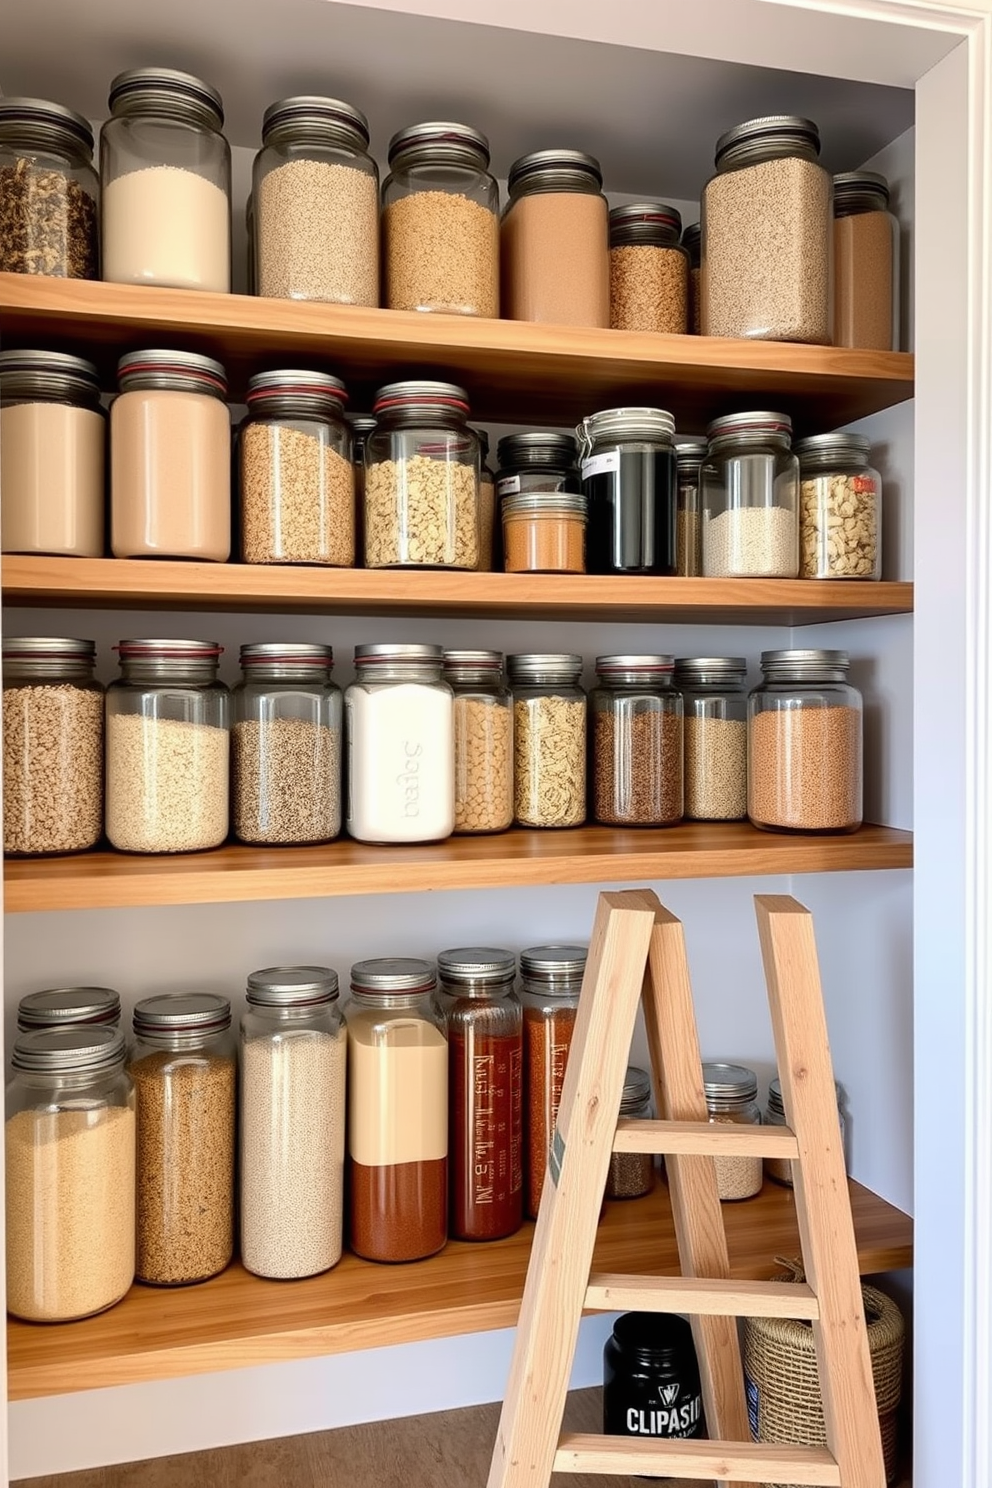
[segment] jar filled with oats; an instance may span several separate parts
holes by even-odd
[[[503,684],[503,655],[497,651],[447,650],[444,654],[443,678],[451,687],[454,694],[455,790],[455,834],[471,834],[503,831],[513,823],[513,716],[511,691]]]
[[[582,669],[582,656],[571,654],[528,654],[508,656],[507,663],[514,701],[514,813],[516,822],[524,827],[561,828],[581,825],[586,819],[586,695],[579,682]]]
[[[881,477],[870,464],[871,444],[865,436],[843,431],[802,439],[794,448],[800,471],[800,578],[879,580],[881,576]]]
[[[757,1101],[757,1079],[753,1071],[741,1065],[726,1063],[704,1063],[702,1067],[706,1102],[711,1123],[761,1125],[761,1113]],[[715,1160],[718,1194],[721,1201],[735,1201],[749,1198],[761,1191],[763,1177],[763,1161],[760,1155],[718,1156]]]

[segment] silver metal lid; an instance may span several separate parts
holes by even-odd
[[[628,1066],[625,1075],[620,1107],[621,1114],[627,1114],[627,1108],[632,1110],[641,1108],[649,1099],[651,1094],[651,1078],[648,1072],[637,1066]]]
[[[604,440],[641,440],[671,444],[675,433],[675,422],[672,414],[664,410],[652,408],[616,408],[598,412],[585,418],[576,430],[582,458],[587,456],[595,443]]]
[[[116,649],[122,661],[131,658],[145,658],[149,659],[172,658],[194,661],[215,662],[223,653],[224,648],[215,641],[179,639],[135,638],[120,641]]]
[[[693,681],[699,674],[712,673],[734,677],[746,676],[747,664],[745,657],[704,657],[676,658],[675,664],[676,680]]]
[[[699,244],[701,239],[701,222],[696,222],[685,227],[682,234],[682,242],[684,246],[691,249]]]
[[[750,411],[726,415],[712,421],[707,427],[707,437],[710,444],[719,439],[748,435],[755,435],[791,438],[792,422],[788,415],[770,411]]]
[[[742,153],[745,146],[776,144],[794,144],[807,148],[811,147],[819,154],[820,136],[818,126],[812,121],[800,116],[778,115],[757,118],[741,123],[720,136],[715,147],[715,162],[718,166],[726,162],[727,156]]]
[[[550,943],[529,948],[520,953],[520,972],[529,979],[552,983],[557,980],[572,982],[584,973],[588,952],[588,946],[571,943]]]
[[[588,505],[585,495],[580,492],[552,491],[527,491],[506,494],[502,499],[501,513],[504,519],[511,516],[547,512],[565,513],[576,516],[585,521],[587,517]]]
[[[117,1021],[120,1016],[120,996],[115,990],[104,987],[71,987],[43,990],[27,994],[18,1003],[17,1024],[19,1029],[47,1028],[70,1024],[103,1024]]]
[[[757,1078],[753,1070],[735,1063],[705,1062],[702,1067],[705,1093],[707,1100],[732,1101],[746,1101],[754,1098],[757,1093]]]
[[[871,453],[871,440],[866,436],[848,432],[836,432],[804,438],[793,445],[793,451],[799,459],[801,467],[804,462],[842,462],[848,460],[858,465],[867,463]]]
[[[14,1069],[39,1073],[68,1074],[104,1071],[124,1062],[126,1043],[122,1030],[106,1025],[75,1025],[62,1028],[37,1029],[20,1033],[15,1039],[11,1063]]]
[[[397,407],[415,409],[419,407],[428,408],[450,409],[467,415],[469,411],[468,395],[462,387],[453,383],[431,380],[405,380],[382,386],[376,393],[373,405],[373,413],[377,417],[383,412]]]
[[[676,437],[675,448],[677,462],[679,466],[699,465],[705,457],[708,446],[707,435],[685,435],[681,434]]]
[[[833,177],[834,216],[844,216],[872,210],[886,210],[890,200],[890,190],[887,178],[879,173],[859,170],[841,173]]]
[[[167,110],[172,106],[193,105],[219,127],[223,125],[224,115],[221,95],[214,87],[194,75],[176,69],[153,67],[143,67],[126,70],[115,77],[110,86],[108,105],[112,113],[126,110],[129,103],[133,101],[155,105]]]
[[[280,398],[294,398],[311,399],[343,406],[348,396],[344,383],[333,375],[298,369],[282,369],[254,374],[248,381],[246,399],[249,408],[265,401]]]
[[[609,214],[609,229],[611,246],[636,244],[655,245],[678,245],[682,224],[681,214],[675,206],[662,202],[635,202],[613,208]]]
[[[5,399],[19,396],[50,395],[81,399],[96,406],[99,402],[100,382],[97,368],[90,361],[69,354],[44,350],[10,350],[0,352],[0,397]]]
[[[366,665],[379,663],[428,664],[443,665],[444,651],[441,646],[429,644],[403,643],[376,643],[355,646],[354,659],[356,665]]]
[[[572,679],[577,680],[581,673],[583,664],[582,655],[567,653],[530,653],[524,654],[508,655],[506,659],[508,672],[511,679],[517,681],[523,681],[546,675],[560,676],[567,680]]]
[[[135,1034],[161,1032],[195,1032],[218,1031],[229,1026],[231,1019],[231,1005],[229,999],[218,994],[208,993],[157,994],[136,1003],[133,1015],[133,1025]]]
[[[349,413],[345,417],[355,437],[364,437],[373,432],[376,426],[376,419],[370,415],[361,415]]]
[[[567,191],[574,188],[587,189],[590,184],[602,188],[602,173],[599,161],[587,152],[570,149],[546,149],[522,155],[511,165],[508,176],[508,189],[511,196],[538,191]]]
[[[196,353],[166,349],[144,349],[126,354],[118,362],[117,375],[121,392],[144,389],[209,392],[222,399],[226,398],[228,387],[225,370],[219,361]]]
[[[674,668],[674,659],[671,655],[659,654],[617,654],[597,657],[595,663],[597,673],[627,672],[631,671],[646,672],[671,673]]]
[[[95,659],[96,646],[94,641],[83,639],[48,637],[4,637],[2,643],[2,655],[5,660],[21,658],[28,659],[49,659],[64,658],[76,660],[81,659],[91,661]]]
[[[274,102],[264,110],[262,125],[262,140],[265,145],[279,134],[309,131],[314,132],[325,131],[329,134],[344,132],[353,136],[366,147],[370,140],[369,121],[363,112],[353,105],[342,100],[316,95],[297,95]]]
[[[453,164],[463,164],[487,170],[490,160],[489,140],[477,129],[461,123],[446,121],[428,121],[403,128],[393,135],[388,145],[388,161],[391,168],[431,160]]]
[[[339,984],[337,972],[331,968],[320,966],[301,966],[287,967],[279,966],[253,972],[247,977],[246,999],[249,1005],[283,1007],[332,1001],[338,997]]]
[[[443,654],[443,665],[445,670],[457,670],[461,668],[502,670],[504,659],[502,652],[493,650],[456,650],[444,649]]]
[[[500,948],[475,946],[445,950],[437,956],[437,971],[440,978],[447,982],[470,982],[492,984],[499,984],[514,980],[516,972],[516,958],[512,952]]]
[[[559,470],[567,470],[575,467],[577,459],[577,445],[572,435],[554,432],[533,431],[505,436],[499,440],[497,447],[497,461],[501,471],[508,468],[538,467]]]
[[[360,995],[364,992],[380,995],[393,993],[404,994],[431,991],[436,984],[435,967],[431,962],[415,958],[374,958],[356,962],[351,969],[351,990]]]
[[[89,155],[93,152],[94,136],[90,124],[82,115],[59,103],[28,97],[0,97],[0,138],[15,136],[27,139],[36,137],[40,147],[69,143],[82,146]]]
[[[850,664],[849,654],[846,650],[820,649],[786,649],[761,652],[761,669],[765,676],[789,675],[800,671],[813,676],[826,672],[846,672]]]
[[[328,645],[313,643],[272,642],[243,644],[240,649],[240,663],[243,668],[248,667],[279,665],[317,668],[330,671],[333,666],[333,648]]]

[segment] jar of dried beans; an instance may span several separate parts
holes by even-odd
[[[871,446],[868,438],[849,431],[809,437],[795,445],[800,471],[800,577],[879,580],[881,576],[881,476],[870,464]]]
[[[676,660],[675,683],[683,698],[684,804],[687,820],[739,820],[747,815],[747,722],[746,659],[739,657],[696,657]]]
[[[511,952],[486,946],[443,951],[438,958],[438,1005],[445,1019],[449,1050],[450,1224],[452,1237],[464,1240],[495,1240],[511,1234],[520,1227],[523,1215],[522,1119],[523,1103],[523,1052],[522,1011],[514,990],[516,959]]]
[[[504,537],[505,568],[507,572],[538,572],[583,573],[587,570],[585,558],[587,503],[584,494],[560,492],[525,492],[504,496],[501,506]]]
[[[507,663],[514,701],[514,811],[516,822],[522,826],[556,828],[582,825],[586,817],[586,694],[579,683],[583,658],[573,654],[525,654],[508,656]]]
[[[703,572],[706,577],[756,578],[761,577],[796,578],[799,569],[798,462],[791,448],[791,420],[784,414],[769,412],[731,414],[716,420],[708,426],[708,453],[702,467],[702,542]]]
[[[527,1186],[526,1209],[530,1217],[536,1219],[547,1171],[588,950],[585,946],[570,944],[550,944],[528,949],[520,954],[521,1000],[523,1007],[527,1157]]]
[[[598,685],[589,696],[592,726],[593,816],[603,824],[667,826],[680,822],[683,812],[682,696],[672,688],[674,661],[670,655],[615,655],[596,658]]]
[[[689,272],[689,319],[688,330],[697,335],[701,333],[701,224],[697,222],[686,227],[682,235],[682,245],[688,254]]]
[[[761,1125],[761,1113],[757,1103],[757,1080],[753,1071],[740,1065],[725,1063],[704,1063],[702,1067],[705,1093],[710,1123]],[[761,1156],[719,1156],[714,1159],[719,1197],[723,1202],[751,1198],[761,1190],[763,1175],[763,1162]]]
[[[19,1032],[50,1028],[63,1028],[70,1025],[119,1025],[121,1013],[119,994],[113,989],[102,987],[73,987],[43,990],[27,994],[19,1000],[17,1015],[17,1028]]]
[[[675,207],[659,202],[631,203],[613,208],[609,215],[611,326],[615,329],[684,335],[688,329],[688,296],[689,262],[687,253],[680,243],[681,215]]]
[[[750,693],[748,708],[748,816],[754,825],[771,830],[805,832],[852,832],[861,825],[863,786],[862,698],[860,692],[848,683],[849,653],[838,650],[789,650],[762,652],[763,682]]]
[[[764,1120],[765,1125],[784,1127],[788,1125],[785,1114],[780,1078],[776,1077],[770,1082]],[[790,1188],[794,1186],[792,1167],[792,1160],[785,1158],[773,1158],[765,1157],[764,1162],[764,1172],[767,1177]],[[836,1084],[839,1130],[842,1149],[846,1149],[847,1123],[843,1105],[843,1093],[840,1085]]]
[[[587,566],[590,573],[672,575],[676,574],[676,460],[674,448],[674,420],[668,411],[650,408],[620,408],[601,411],[585,419],[577,431],[581,450],[582,487],[588,503],[588,537]]]
[[[703,574],[702,559],[701,469],[706,454],[708,441],[705,436],[679,435],[675,442],[677,495],[676,502],[676,570],[679,576],[697,577]]]
[[[448,1196],[448,1049],[443,1016],[434,1004],[435,968],[428,962],[404,957],[356,962],[351,971],[352,1000],[347,1007],[348,1047],[348,1124],[350,1247],[366,1260],[385,1262],[411,1261],[432,1255],[444,1246],[447,1236]]]
[[[505,550],[502,514],[503,503],[510,497],[522,494],[581,493],[581,480],[577,466],[577,448],[575,439],[571,435],[555,432],[529,431],[500,438],[497,448],[498,471],[496,485],[498,512],[496,539],[496,552],[499,568],[505,567]]]
[[[98,179],[92,157],[94,140],[91,127],[82,116],[59,104],[28,98],[0,98],[0,271],[81,279],[99,278]]]
[[[510,168],[508,180],[509,199],[501,226],[502,314],[508,319],[594,327],[610,326],[610,286],[608,208],[602,189],[602,174],[598,161],[581,151],[554,149],[531,153],[516,160]]]
[[[454,696],[455,798],[454,833],[486,833],[506,830],[513,821],[513,718],[511,693],[503,682],[503,657],[501,652],[447,650],[444,654],[443,679],[451,686]]]
[[[899,350],[899,300],[900,232],[898,221],[889,210],[889,186],[885,177],[870,171],[852,171],[833,177],[834,205],[833,237],[835,266],[833,345],[882,350]]]
[[[655,1162],[652,1153],[614,1152],[611,1157],[604,1197],[611,1199],[621,1199],[641,1197],[652,1191],[655,1179]],[[621,1119],[648,1120],[651,1112],[651,1080],[646,1070],[630,1065],[626,1071],[619,1112]]]

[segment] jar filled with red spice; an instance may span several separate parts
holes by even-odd
[[[587,955],[587,947],[573,944],[546,944],[520,953],[521,1001],[524,1011],[524,1051],[527,1146],[527,1213],[533,1218],[537,1217],[575,1023],[577,1006]]]

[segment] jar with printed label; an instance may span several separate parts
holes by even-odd
[[[868,171],[851,171],[833,177],[835,279],[833,345],[882,350],[899,350],[900,234],[899,222],[889,209],[889,183],[883,175]]]
[[[558,1162],[552,1145],[588,950],[584,945],[554,943],[533,947],[520,953],[521,999],[523,1010],[527,1160],[526,1210],[529,1216],[536,1219],[549,1162]]]
[[[85,118],[61,104],[30,98],[0,97],[0,271],[75,279],[99,278],[98,178],[93,163],[93,131]]]
[[[785,1114],[780,1078],[776,1077],[770,1082],[764,1120],[765,1125],[784,1127],[788,1125]],[[764,1171],[766,1176],[783,1185],[792,1188],[794,1184],[791,1160],[786,1158],[773,1158],[765,1157],[764,1162]],[[840,1085],[836,1084],[839,1129],[842,1149],[845,1153],[845,1168],[846,1160],[847,1119],[843,1108],[843,1093]]]
[[[599,684],[590,695],[593,817],[600,823],[612,825],[668,826],[680,822],[683,814],[683,734],[681,694],[672,687],[675,660],[670,655],[631,655],[598,656],[596,666]]]
[[[505,551],[502,512],[503,503],[508,497],[522,494],[581,493],[581,480],[577,466],[577,446],[573,436],[557,432],[529,431],[500,438],[497,448],[498,471],[496,485],[497,511],[496,554],[500,570],[505,567]]]
[[[577,431],[581,450],[582,488],[588,503],[587,570],[592,573],[670,575],[676,574],[676,460],[674,446],[674,421],[670,412],[649,408],[620,408],[602,411],[585,419]]]
[[[676,1314],[652,1313],[626,1313],[617,1319],[604,1349],[603,1430],[609,1436],[656,1438],[666,1441],[702,1438],[705,1434],[700,1378],[690,1322]]]
[[[455,805],[454,832],[467,834],[505,831],[513,821],[513,722],[512,695],[503,682],[503,655],[495,651],[445,650],[443,677],[454,693]]]
[[[695,657],[676,660],[675,685],[682,695],[684,752],[684,803],[687,820],[739,820],[747,815],[747,717],[746,660],[741,657]]]
[[[689,271],[689,320],[688,331],[697,335],[701,333],[701,224],[697,222],[684,227],[681,243],[688,255]]]
[[[711,1123],[761,1125],[761,1113],[757,1103],[757,1079],[753,1071],[741,1065],[708,1061],[702,1067],[706,1102]],[[720,1201],[735,1201],[753,1197],[762,1187],[763,1164],[760,1156],[719,1156],[714,1159],[718,1193]]]
[[[868,438],[848,431],[810,437],[798,442],[794,449],[799,462],[800,574],[802,578],[879,580],[881,576],[881,477],[871,464],[871,446]]]
[[[508,178],[508,202],[501,225],[502,316],[515,320],[605,328],[610,325],[610,285],[608,207],[602,191],[602,174],[598,160],[580,150],[550,149],[523,155],[511,165]]]
[[[615,207],[609,215],[611,326],[616,329],[667,334],[685,334],[688,328],[689,255],[680,243],[681,215],[675,207],[661,202],[638,202]]]
[[[586,796],[587,698],[579,682],[583,658],[575,654],[520,654],[507,657],[507,666],[514,699],[514,815],[519,826],[561,828],[581,825],[586,819]]]
[[[605,1192],[606,1199],[622,1199],[642,1197],[653,1190],[655,1179],[655,1159],[651,1153],[615,1152],[611,1156]],[[651,1113],[651,1081],[647,1071],[635,1066],[629,1066],[626,1072],[620,1105],[620,1119],[648,1120]]]
[[[121,1015],[120,996],[115,990],[103,987],[72,987],[43,990],[27,994],[19,1000],[17,1015],[17,1032],[27,1032],[35,1029],[60,1028],[72,1025],[106,1025],[118,1027]]]
[[[703,574],[702,555],[701,469],[707,451],[708,442],[705,436],[678,435],[675,442],[677,495],[676,528],[676,569],[679,576],[698,577]]]
[[[708,452],[702,467],[702,542],[703,572],[706,577],[753,578],[777,577],[796,578],[799,569],[798,462],[791,448],[791,420],[784,414],[769,412],[737,413],[716,419],[708,428]]]

